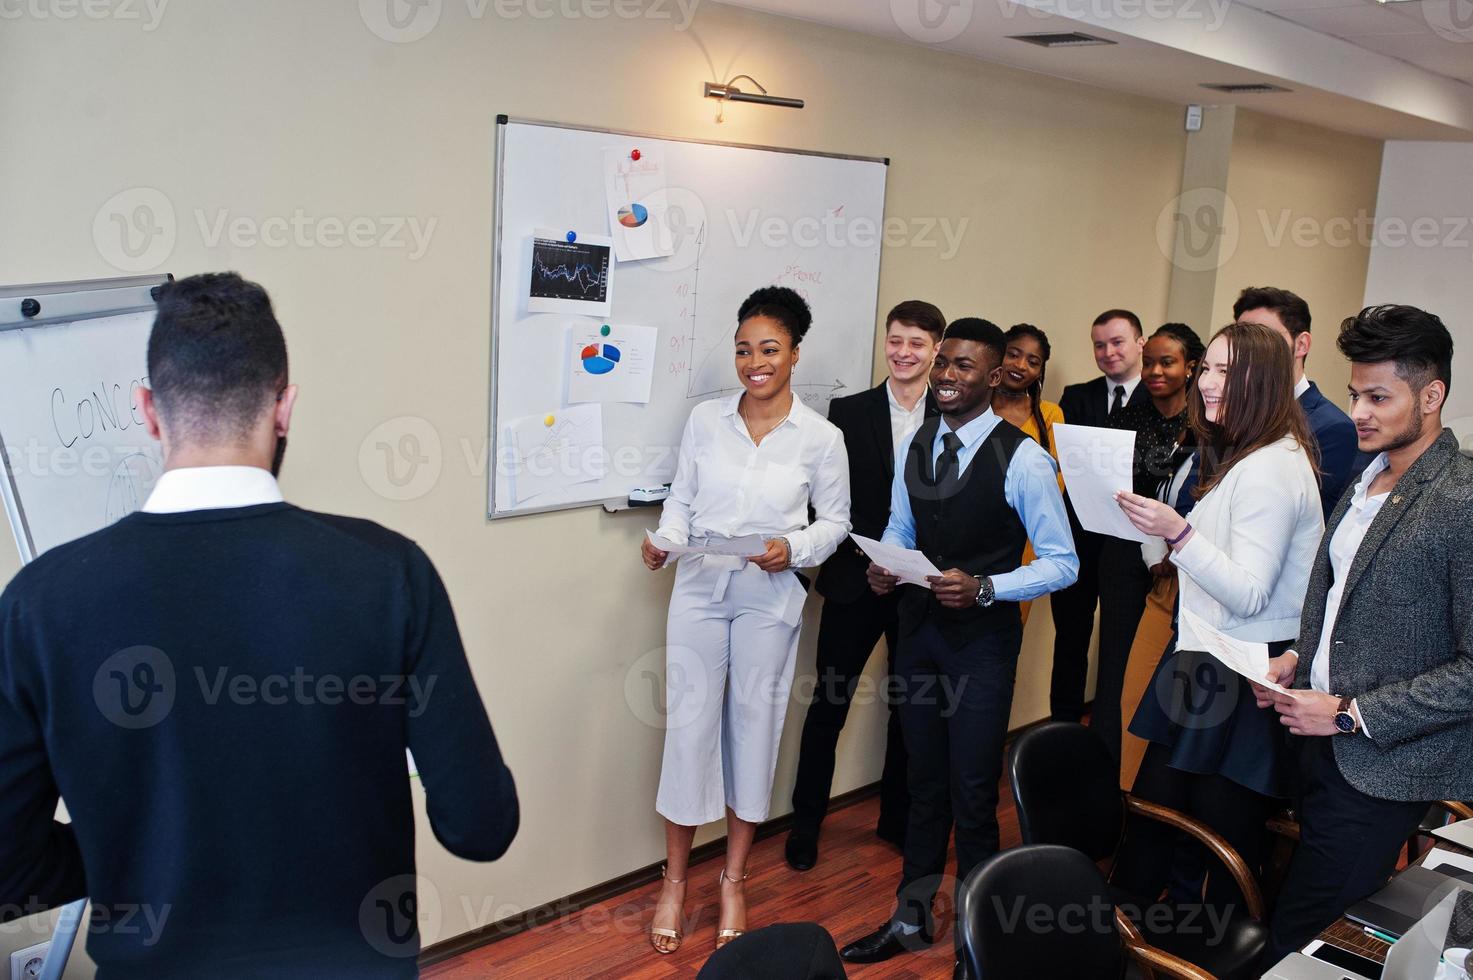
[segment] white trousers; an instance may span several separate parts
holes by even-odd
[[[685,560],[680,564],[667,618],[666,685],[666,733],[656,811],[674,823],[695,826],[722,819],[728,806],[741,820],[758,823],[767,819],[778,753],[794,673],[804,590],[791,573],[770,574],[747,562],[736,572],[713,563]]]

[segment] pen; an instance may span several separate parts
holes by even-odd
[[[1394,944],[1398,941],[1397,938],[1364,925],[1362,930],[1368,935],[1383,941],[1389,944]]]

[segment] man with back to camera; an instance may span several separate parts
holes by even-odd
[[[1306,302],[1294,293],[1275,287],[1249,287],[1242,291],[1233,308],[1235,320],[1268,326],[1283,337],[1290,347],[1294,357],[1295,394],[1318,443],[1322,509],[1327,521],[1353,475],[1363,469],[1370,460],[1357,453],[1356,428],[1346,413],[1323,395],[1305,373],[1305,365],[1312,343],[1310,310]]]
[[[413,750],[436,839],[460,858],[495,861],[510,845],[520,822],[516,793],[469,670],[448,596],[430,560],[415,543],[372,522],[305,511],[284,502],[276,481],[298,388],[288,382],[286,345],[265,290],[233,273],[198,275],[163,286],[148,348],[150,385],[139,394],[149,433],[162,442],[165,470],[142,511],[86,537],[51,549],[20,571],[0,597],[0,909],[28,914],[87,895],[93,908],[87,948],[101,980],[212,978],[407,978],[418,976],[413,807],[404,749]],[[73,823],[53,821],[59,792]]]
[[[888,676],[895,675],[898,617],[895,596],[875,596],[867,580],[868,557],[851,541],[846,541],[821,568],[816,585],[824,601],[817,643],[815,696],[804,721],[793,795],[793,825],[785,849],[786,860],[796,871],[810,870],[816,862],[819,830],[828,808],[838,739],[864,668],[881,635],[886,639],[889,661]],[[940,309],[925,301],[909,300],[899,304],[887,315],[885,339],[890,376],[871,390],[831,401],[827,418],[842,430],[849,460],[852,532],[879,539],[888,523],[894,463],[903,442],[927,418],[938,413],[928,386],[931,365],[946,324]],[[906,785],[906,759],[898,712],[891,698],[876,835],[903,848],[909,801]]]
[[[1086,531],[1070,506],[1068,513],[1080,570],[1074,584],[1053,594],[1051,601],[1055,637],[1049,708],[1053,719],[1078,722],[1083,717],[1090,644],[1100,592],[1099,564],[1105,536]],[[1095,361],[1104,376],[1065,387],[1058,402],[1066,424],[1108,427],[1111,416],[1125,406],[1149,402],[1149,394],[1140,383],[1142,354],[1145,343],[1140,318],[1128,309],[1111,309],[1096,317],[1090,331]]]
[[[1275,907],[1264,968],[1305,943],[1354,903],[1379,889],[1395,868],[1401,849],[1435,800],[1473,800],[1473,562],[1473,461],[1461,456],[1455,433],[1443,427],[1441,415],[1452,377],[1453,338],[1439,317],[1412,306],[1368,307],[1342,324],[1337,346],[1351,360],[1350,398],[1359,449],[1376,455],[1330,516],[1311,574],[1296,647],[1270,662],[1270,677],[1296,690],[1293,698],[1255,685],[1258,705],[1274,707],[1297,743],[1300,840]]]
[[[897,462],[885,543],[921,551],[943,574],[929,578],[930,589],[911,584],[900,587],[899,708],[907,751],[911,802],[901,878],[892,919],[840,952],[849,963],[878,962],[929,943],[935,935],[931,907],[946,861],[954,820],[958,887],[972,870],[999,848],[998,787],[1023,631],[1019,604],[1070,584],[1078,569],[1053,459],[1036,441],[991,411],[991,395],[999,380],[1006,346],[1001,329],[986,320],[965,317],[949,325],[931,371],[931,386],[941,415],[927,420],[907,441]],[[898,578],[872,563],[866,573],[878,596],[896,591]],[[1021,559],[1030,540],[1037,556],[1025,566]],[[952,975],[967,976],[959,950]]]

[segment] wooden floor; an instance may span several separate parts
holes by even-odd
[[[647,885],[563,919],[485,946],[424,969],[425,980],[515,980],[646,978],[694,978],[713,948],[717,916],[717,878],[722,865],[717,858],[691,868],[683,946],[674,955],[658,956],[645,938],[661,883]],[[747,889],[750,927],[788,921],[817,921],[830,931],[840,947],[881,925],[891,912],[901,864],[899,851],[873,834],[879,799],[871,798],[834,812],[825,820],[818,865],[806,874],[792,871],[783,860],[784,833],[755,844]],[[925,980],[950,977],[954,960],[949,931],[928,951],[900,956],[885,963],[847,968],[853,980]],[[1016,846],[1020,840],[1011,794],[1005,783],[1001,788],[999,814],[1002,847]],[[950,917],[950,893],[937,900],[937,917]],[[948,872],[954,875],[954,854]]]

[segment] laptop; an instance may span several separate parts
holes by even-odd
[[[1354,953],[1317,940],[1306,946],[1304,952],[1291,954],[1265,974],[1263,980],[1430,980],[1437,975],[1445,940],[1459,893],[1454,891],[1443,898],[1400,939],[1388,951],[1384,967]]]
[[[1430,832],[1437,837],[1469,850],[1473,850],[1473,820],[1461,820],[1446,825],[1433,828]]]
[[[1395,937],[1404,936],[1434,906],[1448,894],[1461,888],[1473,888],[1473,872],[1447,866],[1447,874],[1443,870],[1433,871],[1420,866],[1409,868],[1399,874],[1384,888],[1350,907],[1345,913],[1345,917],[1356,923]]]

